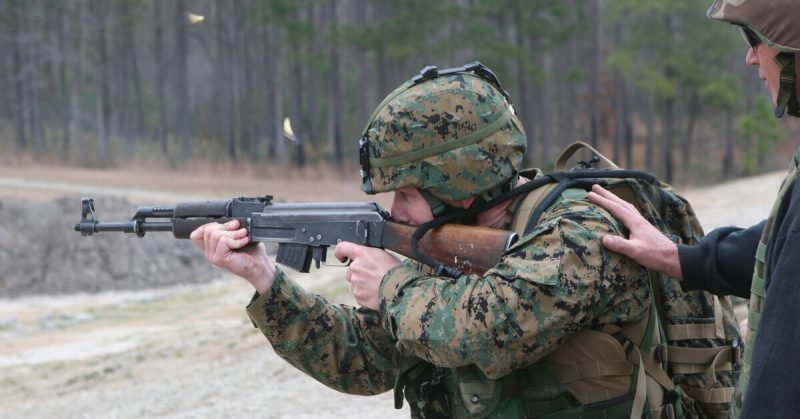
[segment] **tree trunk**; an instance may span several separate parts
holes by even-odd
[[[83,28],[85,24],[85,0],[76,0],[77,15],[76,34],[76,59],[77,63],[76,70],[76,88],[73,92],[72,100],[75,141],[75,151],[77,155],[77,160],[79,164],[86,164],[85,146],[83,132],[83,102],[85,59],[85,44],[83,40]]]
[[[591,56],[589,59],[589,111],[590,136],[590,142],[593,147],[598,147],[599,101],[600,43],[600,0],[589,0],[590,43]]]
[[[295,135],[295,139],[293,144],[295,151],[295,162],[298,168],[303,168],[305,163],[304,140],[305,127],[299,122],[302,121],[302,112],[303,106],[301,98],[305,97],[302,80],[302,67],[299,61],[295,57],[294,67],[292,73],[293,91],[291,95],[293,114],[292,120],[293,122],[292,128]],[[295,52],[299,46],[295,44]]]
[[[185,17],[186,9],[186,0],[177,0],[176,5],[175,28],[175,73],[174,84],[176,104],[176,131],[181,150],[181,159],[184,161],[192,156],[190,109],[190,102],[188,86],[189,73],[188,70],[188,24]]]
[[[94,0],[93,4],[95,23],[97,30],[97,49],[98,59],[95,67],[95,71],[99,86],[98,85],[99,93],[96,102],[96,112],[98,131],[98,140],[100,152],[100,165],[107,168],[111,163],[110,147],[108,135],[110,134],[110,103],[109,80],[109,66],[107,54],[106,42],[105,3],[101,0]]]
[[[374,67],[369,64],[374,62],[373,57],[375,52],[364,49],[360,49],[354,53],[356,62],[363,63],[355,66],[356,78],[355,94],[356,98],[356,111],[357,117],[361,122],[359,129],[363,127],[371,113],[371,107],[377,106],[378,102],[373,101],[373,97],[378,95],[372,94],[371,83],[367,83],[366,81],[374,80]],[[354,0],[355,6],[354,17],[355,25],[358,27],[370,24],[368,20],[368,12],[372,3],[366,0]]]
[[[686,133],[681,145],[682,151],[682,166],[685,172],[691,168],[692,159],[693,137],[695,127],[697,119],[696,117],[699,111],[698,100],[696,95],[692,94],[689,99],[688,108]]]
[[[310,60],[305,66],[306,79],[308,87],[307,93],[306,123],[306,141],[315,146],[321,143],[319,136],[320,131],[319,107],[320,87],[321,83],[319,71],[316,70],[312,64],[316,59],[319,53],[318,43],[317,27],[320,23],[314,6],[315,2],[309,2],[307,10],[307,21],[312,29],[306,40],[306,51]]]
[[[113,43],[115,47],[112,51],[113,61],[117,69],[113,73],[114,82],[112,84],[114,89],[115,114],[119,131],[124,140],[124,151],[127,156],[132,156],[134,152],[134,148],[133,129],[132,125],[133,121],[131,109],[131,102],[129,84],[131,77],[129,62],[130,47],[127,43],[127,34],[125,33],[128,29],[129,24],[123,21],[123,17],[130,14],[128,4],[121,2],[116,4],[117,9],[114,13],[120,18],[116,20],[116,35]],[[125,54],[120,54],[119,51],[125,51]]]
[[[542,147],[542,154],[539,161],[546,162],[550,162],[553,156],[552,148],[553,138],[553,121],[554,117],[553,112],[552,105],[554,101],[552,81],[555,76],[555,71],[553,65],[553,55],[546,51],[541,53],[543,61],[542,63],[545,76],[545,80],[542,86],[542,90],[541,94],[542,102],[540,106],[541,117],[539,122],[540,127]]]
[[[26,46],[27,55],[26,60],[28,64],[30,74],[29,83],[27,83],[29,100],[29,114],[30,132],[35,151],[39,154],[43,154],[45,150],[45,132],[42,107],[42,92],[44,80],[43,74],[39,57],[43,55],[40,51],[44,48],[43,43],[44,37],[36,23],[41,22],[40,11],[41,4],[30,2],[26,2],[24,7],[26,17],[23,21],[25,22],[25,32],[27,37],[32,40],[36,40]]]
[[[62,156],[67,156],[71,145],[71,134],[70,136],[71,116],[70,101],[71,93],[70,86],[67,79],[67,57],[69,56],[68,43],[68,39],[66,27],[66,20],[70,17],[69,10],[64,3],[59,3],[59,14],[58,41],[59,49],[62,55],[57,66],[59,83],[61,90],[60,104],[61,112],[60,111],[63,135],[62,140]]]
[[[722,162],[722,171],[724,179],[729,179],[735,174],[734,157],[734,152],[736,139],[734,132],[734,116],[732,110],[725,110],[725,131],[724,152]]]
[[[158,113],[158,128],[157,135],[162,155],[167,159],[169,155],[169,147],[167,134],[168,130],[167,125],[166,82],[167,76],[169,73],[169,64],[164,52],[164,46],[165,38],[163,34],[164,30],[163,18],[167,12],[165,1],[156,1],[153,5],[154,39],[155,63],[156,90]]]
[[[277,31],[270,25],[263,27],[262,45],[263,49],[262,54],[265,80],[264,99],[266,106],[262,119],[263,123],[262,130],[266,145],[265,154],[269,160],[285,162],[285,143],[281,135],[280,129],[282,118],[282,93],[280,88],[283,84],[279,78],[280,54],[280,44]]]
[[[526,69],[526,64],[530,57],[526,54],[522,54],[514,59],[514,67],[516,70],[516,75],[519,94],[512,98],[519,104],[514,108],[524,127],[532,131],[527,133],[528,139],[526,158],[527,163],[531,164],[540,152],[542,156],[546,156],[549,151],[549,139],[542,135],[541,142],[537,139],[532,127],[537,126],[544,130],[541,124],[536,124],[533,118],[534,112],[532,103],[535,97],[524,94],[528,89],[530,78],[527,74]],[[526,35],[522,29],[523,25],[523,16],[522,6],[520,1],[515,1],[513,4],[514,9],[512,18],[514,23],[514,41],[518,46],[523,47],[527,39]],[[547,82],[544,82],[542,88],[547,89]],[[541,96],[543,101],[547,100],[544,94]],[[544,118],[539,118],[542,122],[544,122]],[[536,148],[538,142],[541,146]],[[538,44],[543,40],[537,40]]]
[[[17,151],[27,150],[28,146],[28,141],[26,133],[26,108],[27,98],[25,92],[27,91],[26,84],[27,78],[22,69],[27,65],[24,60],[25,56],[22,51],[26,48],[23,44],[24,36],[21,21],[24,15],[21,2],[15,2],[11,4],[14,15],[10,20],[12,38],[11,42],[13,50],[12,55],[13,66],[12,71],[14,82],[15,99],[13,109],[15,129],[16,129],[16,147]]]
[[[139,63],[137,44],[135,40],[134,28],[132,25],[127,27],[125,32],[128,55],[129,58],[128,63],[130,70],[134,102],[135,114],[136,115],[135,122],[132,126],[134,134],[137,136],[141,135],[144,125],[144,107],[142,95],[141,70]]]
[[[672,155],[674,135],[674,110],[675,102],[672,97],[665,99],[664,105],[663,124],[662,122],[663,137],[662,144],[663,168],[664,178],[667,183],[671,183],[673,180],[673,160]]]
[[[338,9],[336,0],[329,0],[328,3],[331,26],[330,30],[331,34],[330,59],[331,71],[331,78],[330,113],[330,136],[331,146],[334,152],[334,156],[337,166],[341,166],[343,158],[341,139],[341,124],[343,112],[342,111],[343,105],[341,95],[340,64],[339,60]]]
[[[653,93],[647,91],[646,96],[646,105],[644,108],[645,115],[644,116],[646,127],[646,133],[645,166],[646,170],[654,171],[655,156],[655,98]]]

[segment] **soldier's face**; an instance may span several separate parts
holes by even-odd
[[[778,51],[760,42],[755,48],[749,48],[746,57],[746,64],[758,66],[758,73],[759,77],[764,83],[766,87],[772,95],[773,102],[776,102],[780,84],[780,68],[774,59]],[[798,61],[800,54],[795,54],[796,58],[795,62],[796,68],[796,74],[800,74],[800,61]],[[797,83],[798,91],[800,95],[800,83]]]
[[[392,219],[397,222],[412,225],[420,225],[433,219],[433,215],[430,207],[425,199],[416,188],[402,188],[394,191],[394,198],[392,203],[391,212]]]

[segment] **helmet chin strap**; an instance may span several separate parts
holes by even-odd
[[[787,113],[792,116],[800,117],[800,105],[797,94],[797,76],[795,70],[795,53],[785,52],[780,52],[775,56],[775,61],[781,69],[780,76],[780,82],[774,114],[776,118],[781,118]]]
[[[469,209],[478,207],[488,202],[506,192],[514,188],[519,179],[519,174],[515,171],[510,179],[480,194],[476,198],[471,204]],[[464,208],[454,207],[443,200],[437,197],[427,189],[420,189],[419,191],[430,207],[434,218],[437,218],[455,211],[464,210]],[[461,223],[470,224],[475,222],[474,216],[467,219],[460,220]]]
[[[420,193],[427,202],[431,209],[434,218],[436,218],[459,209],[449,204],[432,194],[429,190],[425,189],[419,189]]]

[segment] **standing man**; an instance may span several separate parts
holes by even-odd
[[[346,276],[359,307],[330,304],[323,297],[305,292],[270,261],[262,245],[247,247],[247,231],[236,222],[203,225],[190,236],[212,263],[248,280],[257,292],[246,311],[280,356],[313,378],[339,391],[355,394],[375,394],[394,389],[398,408],[406,397],[414,417],[479,417],[507,418],[586,413],[616,417],[640,417],[645,409],[663,409],[661,403],[649,408],[645,403],[645,374],[637,346],[643,341],[651,307],[647,271],[626,257],[604,250],[599,237],[621,233],[620,226],[609,214],[588,202],[585,191],[566,195],[544,213],[539,224],[525,235],[486,274],[444,277],[412,260],[400,261],[383,250],[343,242],[335,248],[336,258],[351,260]],[[429,68],[391,93],[375,110],[361,140],[362,188],[368,193],[393,192],[392,219],[417,226],[453,209],[474,208],[529,181],[516,172],[527,146],[524,132],[507,95],[492,72],[479,64],[438,72]],[[510,229],[518,217],[530,217],[517,211],[522,195],[477,213],[471,225]]]
[[[710,233],[696,246],[676,245],[645,221],[634,208],[598,186],[590,194],[591,201],[604,207],[627,226],[630,232],[629,239],[609,235],[602,240],[608,249],[627,255],[643,265],[683,280],[684,289],[703,289],[718,294],[733,294],[750,299],[744,373],[738,389],[745,395],[740,417],[754,418],[793,417],[800,414],[800,364],[795,358],[800,344],[800,324],[796,309],[800,300],[800,180],[798,173],[800,150],[790,159],[789,173],[783,183],[768,219],[748,229],[720,228]],[[716,0],[708,11],[708,17],[738,26],[749,46],[746,57],[746,64],[757,66],[759,78],[764,81],[776,104],[775,117],[782,117],[785,113],[800,118],[800,87],[796,81],[800,70],[800,4],[795,0]]]

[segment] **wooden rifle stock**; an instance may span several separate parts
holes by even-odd
[[[447,224],[427,232],[419,242],[419,249],[421,253],[428,255],[447,265],[456,267],[465,273],[481,275],[499,262],[502,255],[518,238],[516,233],[509,231],[485,227],[468,226],[455,224]],[[384,227],[382,247],[413,259],[410,243],[416,227],[388,221]]]

